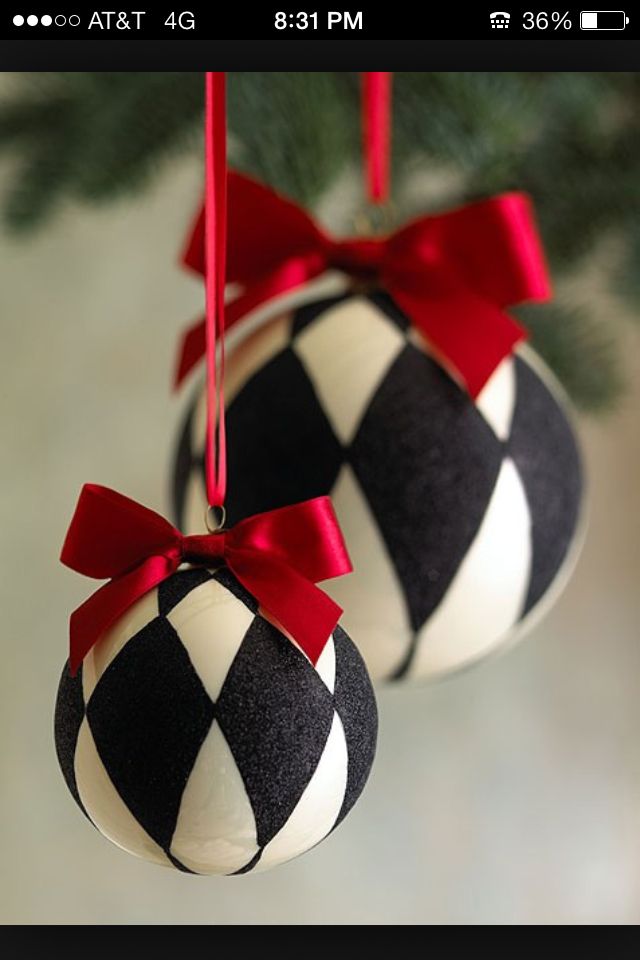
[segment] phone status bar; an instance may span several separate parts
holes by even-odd
[[[395,4],[385,7],[360,3],[356,8],[333,10],[293,7],[248,10],[235,5],[221,10],[193,4],[171,10],[110,10],[14,5],[0,15],[0,63],[5,70],[107,69],[202,70],[210,68],[251,70],[324,69],[359,70],[373,66],[395,70],[560,70],[639,69],[640,55],[635,23],[639,18],[624,10],[582,10],[558,6],[549,10],[510,6],[508,10],[474,9],[454,14],[445,7],[418,11],[415,5]]]

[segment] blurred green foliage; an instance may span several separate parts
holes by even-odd
[[[640,306],[640,74],[630,73],[398,73],[394,79],[393,197],[396,220],[508,189],[526,190],[533,196],[554,276],[558,282],[589,270],[590,258],[610,237],[620,252],[604,277],[611,291],[634,310]],[[201,150],[203,85],[200,73],[58,73],[18,75],[0,103],[0,149],[19,158],[3,205],[5,224],[18,233],[42,226],[58,204],[68,198],[102,204],[143,189],[169,158],[181,152]],[[309,205],[314,205],[345,170],[360,164],[359,81],[356,73],[275,73],[231,73],[228,82],[231,162]],[[533,343],[557,373],[576,402],[584,409],[602,410],[611,406],[624,389],[618,345],[621,321],[614,315],[601,316],[587,293],[581,301],[520,310],[531,330]],[[446,185],[437,195],[420,185],[435,171]]]

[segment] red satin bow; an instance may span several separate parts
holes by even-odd
[[[385,238],[336,240],[325,233],[300,207],[246,176],[231,172],[228,179],[229,226],[228,231],[227,282],[240,285],[242,293],[226,307],[227,327],[267,300],[303,284],[332,268],[383,287],[457,374],[471,395],[475,398],[500,362],[527,334],[504,310],[523,301],[543,301],[550,296],[550,282],[529,199],[525,194],[509,193],[440,215],[420,218]],[[205,352],[205,321],[200,321],[183,336],[175,382],[178,386]],[[204,221],[202,212],[197,220],[184,255],[184,264],[204,275]]]
[[[70,621],[70,669],[74,675],[87,653],[103,634],[135,601],[175,572],[182,563],[210,566],[223,562],[254,597],[293,637],[315,665],[343,610],[315,584],[353,570],[329,497],[320,497],[245,519],[228,531],[206,535],[184,536],[159,514],[108,488],[96,484],[84,484],[61,552],[61,561],[75,571],[97,579],[113,578],[73,612]]]

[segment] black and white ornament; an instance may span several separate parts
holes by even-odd
[[[115,844],[147,860],[197,874],[231,874],[263,870],[290,859],[316,845],[338,825],[355,803],[367,779],[375,750],[377,719],[374,697],[363,661],[344,631],[337,627],[314,667],[295,644],[262,616],[253,597],[224,569],[214,572],[194,568],[177,572],[137,602],[90,651],[75,679],[65,666],[56,703],[55,734],[59,761],[70,792],[95,826]]]
[[[229,497],[227,507],[231,524],[249,515],[322,494],[331,495],[356,572],[325,586],[345,610],[344,623],[361,650],[374,679],[436,676],[463,667],[516,637],[560,590],[576,557],[583,480],[579,453],[557,383],[532,350],[526,346],[500,364],[475,402],[454,381],[387,295],[348,293],[295,307],[239,340],[227,363]],[[174,505],[177,523],[188,533],[201,532],[204,502],[203,465],[205,404],[201,393],[189,409],[178,447],[174,472]]]

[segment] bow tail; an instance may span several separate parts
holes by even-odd
[[[204,319],[200,318],[184,332],[179,345],[173,384],[174,391],[178,389],[184,380],[204,355],[206,347],[206,327]]]
[[[153,556],[130,572],[105,584],[72,613],[70,620],[70,654],[69,661],[71,673],[74,677],[80,665],[89,651],[101,638],[109,628],[139,599],[175,571],[178,563],[164,556]]]
[[[233,551],[227,558],[229,568],[246,589],[260,600],[261,606],[272,615],[292,637],[315,666],[343,611],[326,593],[286,563],[272,556],[265,563],[265,558],[254,552],[246,553]]]
[[[511,354],[516,345],[527,337],[526,331],[500,307],[484,298],[466,291],[458,296],[453,295],[436,299],[425,298],[399,289],[389,289],[395,302],[411,319],[414,325],[431,343],[446,366],[450,367],[475,400],[491,376],[503,359]]]

